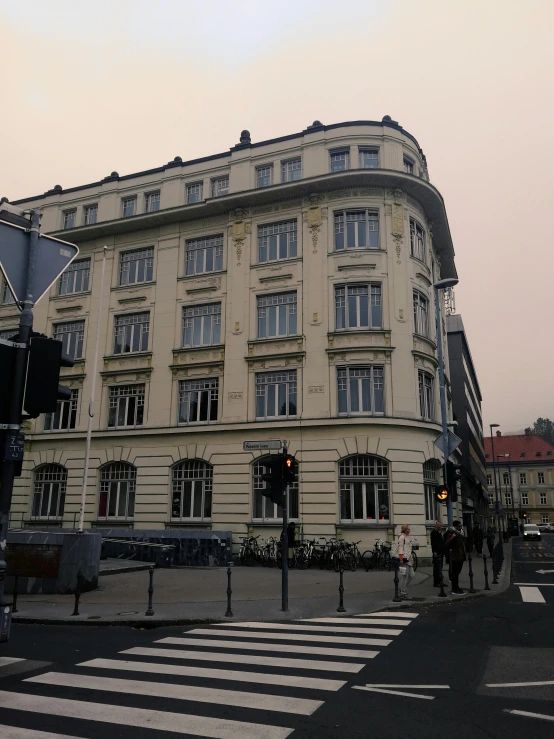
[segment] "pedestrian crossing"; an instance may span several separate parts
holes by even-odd
[[[99,727],[108,736],[116,736],[110,725],[118,725],[117,736],[139,739],[161,739],[176,734],[217,739],[286,739],[325,703],[407,629],[419,614],[402,612],[381,612],[347,617],[300,619],[288,622],[226,622],[203,628],[192,628],[178,635],[156,638],[147,646],[134,646],[107,657],[101,656],[80,662],[64,671],[45,671],[22,680],[14,690],[0,690],[0,739],[86,739],[97,735]]]

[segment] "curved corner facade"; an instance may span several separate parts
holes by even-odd
[[[290,491],[290,513],[304,537],[336,536],[371,546],[377,538],[391,539],[396,527],[407,521],[426,555],[429,529],[440,512],[433,496],[440,463],[434,441],[440,433],[440,417],[433,282],[455,275],[454,256],[443,199],[429,182],[426,161],[415,139],[392,121],[315,125],[300,133],[253,145],[247,131],[228,153],[189,162],[176,161],[152,171],[121,177],[114,173],[100,182],[66,191],[57,186],[42,197],[24,200],[26,207],[41,207],[43,230],[79,244],[80,256],[36,308],[35,329],[63,340],[76,365],[63,374],[74,395],[53,414],[39,419],[27,430],[27,453],[12,505],[12,524],[73,526],[78,517],[96,331],[100,314],[100,355],[85,520],[87,526],[151,529],[178,528],[232,530],[235,538],[251,532],[264,538],[279,534],[280,512],[262,493],[263,454],[242,451],[244,440],[286,439],[299,461],[299,485]],[[0,330],[4,336],[17,324],[17,312],[7,299],[0,309]],[[105,285],[101,293],[103,246],[108,246]],[[444,317],[440,318],[446,350]]]

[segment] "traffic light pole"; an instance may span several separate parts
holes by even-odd
[[[282,612],[288,612],[288,525],[288,484],[283,485],[283,527],[281,539],[282,541]],[[283,461],[288,454],[286,441],[283,446]]]
[[[31,212],[31,226],[29,234],[29,253],[27,267],[27,276],[25,296],[23,303],[23,309],[20,316],[19,331],[15,359],[14,378],[8,417],[6,426],[8,431],[20,432],[22,410],[24,398],[26,361],[33,322],[33,308],[35,300],[35,287],[37,254],[40,224],[40,211],[34,208]],[[10,510],[17,462],[4,459],[5,455],[5,446],[0,451],[2,455],[0,497],[0,604],[4,599],[4,586],[7,564],[5,559]]]
[[[441,316],[439,298],[439,291],[435,286],[435,304],[436,326],[439,372],[440,400],[442,429],[444,453],[443,476],[443,481],[446,487],[448,483],[447,476],[447,462],[449,458],[449,444],[447,418],[447,412],[445,386],[445,377],[441,325]],[[451,527],[453,523],[453,514],[451,492],[450,490],[446,501],[447,509],[447,518],[448,526]]]

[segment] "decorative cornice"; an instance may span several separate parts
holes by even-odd
[[[212,285],[208,286],[194,288],[186,289],[186,293],[190,295],[206,293],[217,291],[219,289],[217,285]]]
[[[358,264],[338,265],[338,271],[360,270],[364,270],[368,269],[371,270],[375,270],[377,266],[374,262],[369,264]]]
[[[77,304],[75,305],[66,306],[60,307],[55,309],[57,313],[66,313],[74,311],[78,311],[82,309],[83,308],[82,304]]]
[[[285,274],[271,275],[263,277],[259,277],[259,282],[264,283],[276,281],[288,280],[293,278],[293,273],[287,273]]]

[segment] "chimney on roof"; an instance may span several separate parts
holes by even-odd
[[[501,431],[499,430],[496,431],[496,436],[499,437],[501,436]]]

